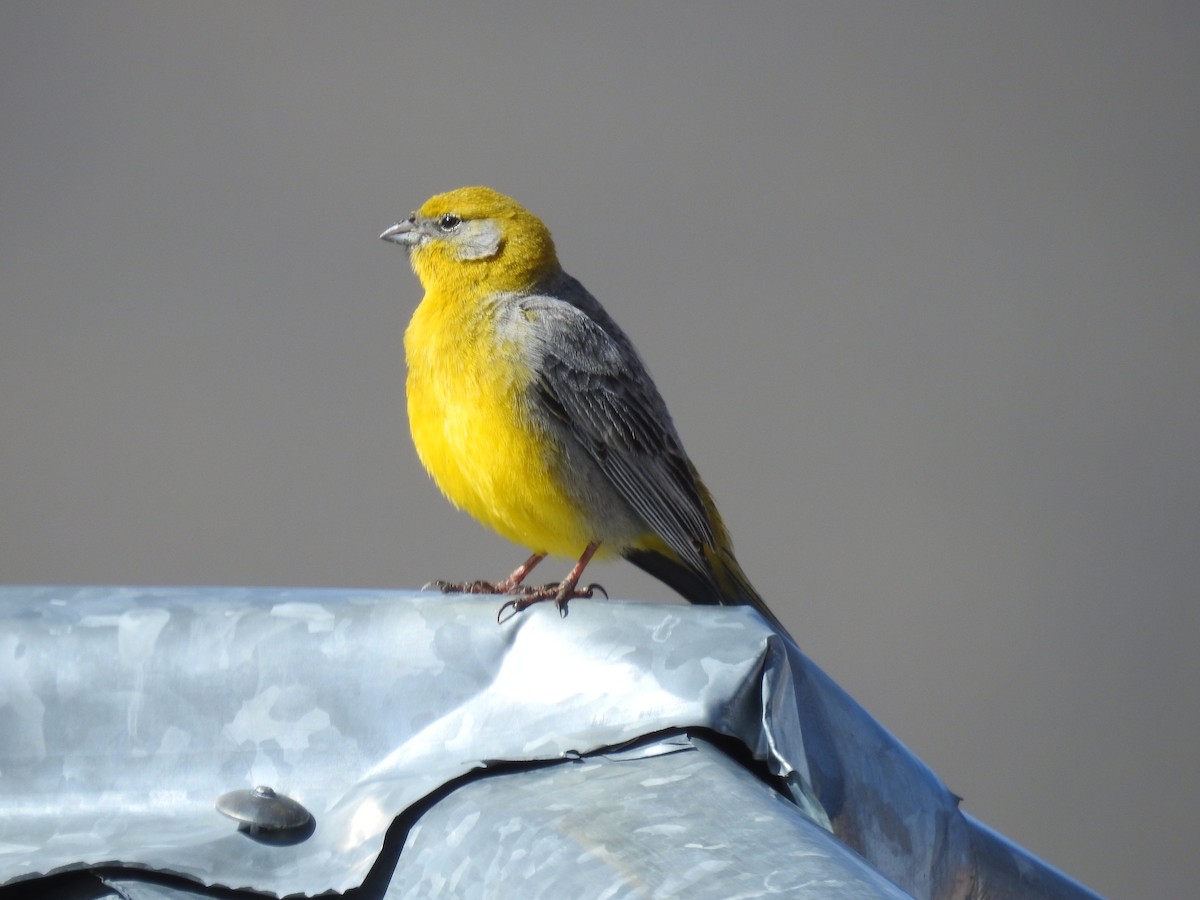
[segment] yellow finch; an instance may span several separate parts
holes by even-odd
[[[426,293],[405,333],[408,410],[413,441],[421,462],[450,501],[534,555],[502,582],[437,583],[443,590],[511,594],[499,614],[553,598],[561,613],[570,598],[590,595],[594,586],[577,587],[589,559],[618,553],[697,604],[750,604],[779,627],[736,561],[727,531],[710,495],[685,452],[666,407],[632,343],[596,299],[560,267],[550,232],[542,221],[512,199],[486,187],[467,187],[435,196],[380,238],[403,246]],[[528,573],[548,554],[579,560],[560,583],[531,587],[523,583]]]

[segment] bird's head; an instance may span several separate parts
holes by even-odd
[[[559,267],[552,238],[544,223],[514,200],[487,187],[466,187],[433,196],[406,219],[386,230],[380,237],[408,249],[412,268],[427,292],[449,290],[493,293],[520,291],[528,288]]]

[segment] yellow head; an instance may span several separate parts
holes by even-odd
[[[525,290],[559,267],[551,235],[543,222],[511,198],[486,187],[465,187],[432,197],[406,219],[385,231],[380,238],[399,244],[408,250],[412,267],[427,293],[448,291],[482,294]]]

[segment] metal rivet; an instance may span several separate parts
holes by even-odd
[[[234,790],[221,796],[216,800],[216,807],[219,812],[241,823],[251,832],[259,830],[278,831],[301,828],[309,823],[312,817],[308,810],[298,802],[284,795],[277,794],[271,787],[259,785],[251,789]]]

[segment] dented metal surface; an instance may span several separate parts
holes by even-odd
[[[399,812],[444,783],[490,761],[546,760],[615,745],[664,729],[700,725],[736,737],[780,771],[805,769],[794,704],[774,702],[788,693],[786,657],[757,618],[743,610],[721,610],[701,618],[687,607],[602,602],[573,604],[568,619],[538,608],[497,627],[493,600],[398,593],[257,589],[15,588],[0,591],[0,681],[8,698],[0,786],[7,810],[0,820],[0,882],[63,867],[109,862],[182,873],[205,883],[286,893],[345,889],[359,884],[379,851],[385,830]],[[213,805],[227,791],[264,784],[301,802],[316,818],[311,838],[289,847],[248,842]]]
[[[409,834],[387,896],[389,900],[417,900],[437,896],[463,896],[473,885],[487,885],[488,896],[533,898],[594,897],[686,897],[695,900],[723,900],[727,898],[818,897],[824,900],[902,899],[908,896],[720,749],[701,738],[639,745],[635,752],[596,755],[573,762],[472,781],[439,802],[419,819]],[[586,802],[595,797],[620,798],[620,802]],[[675,752],[662,753],[665,743]]]
[[[810,875],[806,896],[895,896],[884,876],[917,898],[967,898],[1019,886],[1022,897],[1096,896],[964,815],[940,781],[787,640],[747,609],[575,600],[565,620],[547,605],[495,624],[496,599],[407,592],[217,588],[0,588],[0,885],[59,870],[112,866],[102,878],[127,896],[190,896],[189,883],[275,894],[341,892],[371,880],[378,896],[415,896],[447,878],[541,878],[581,887],[559,896],[590,895],[602,881],[617,896],[670,896],[669,884],[685,884],[691,896],[720,896],[736,880],[749,896],[767,896]],[[240,825],[217,810],[219,797],[260,786],[299,804],[311,817],[303,827],[234,804]],[[790,803],[696,735],[725,734],[775,777]],[[416,823],[398,860],[378,860],[388,827],[401,815]],[[180,876],[175,883],[137,877],[137,870]],[[530,784],[545,805],[517,803]],[[717,880],[707,884],[689,874],[710,869]],[[745,847],[776,847],[749,858]],[[624,823],[639,837],[619,840]],[[442,896],[480,895],[476,887]],[[541,760],[559,765],[522,771]],[[472,771],[489,777],[463,785]]]

